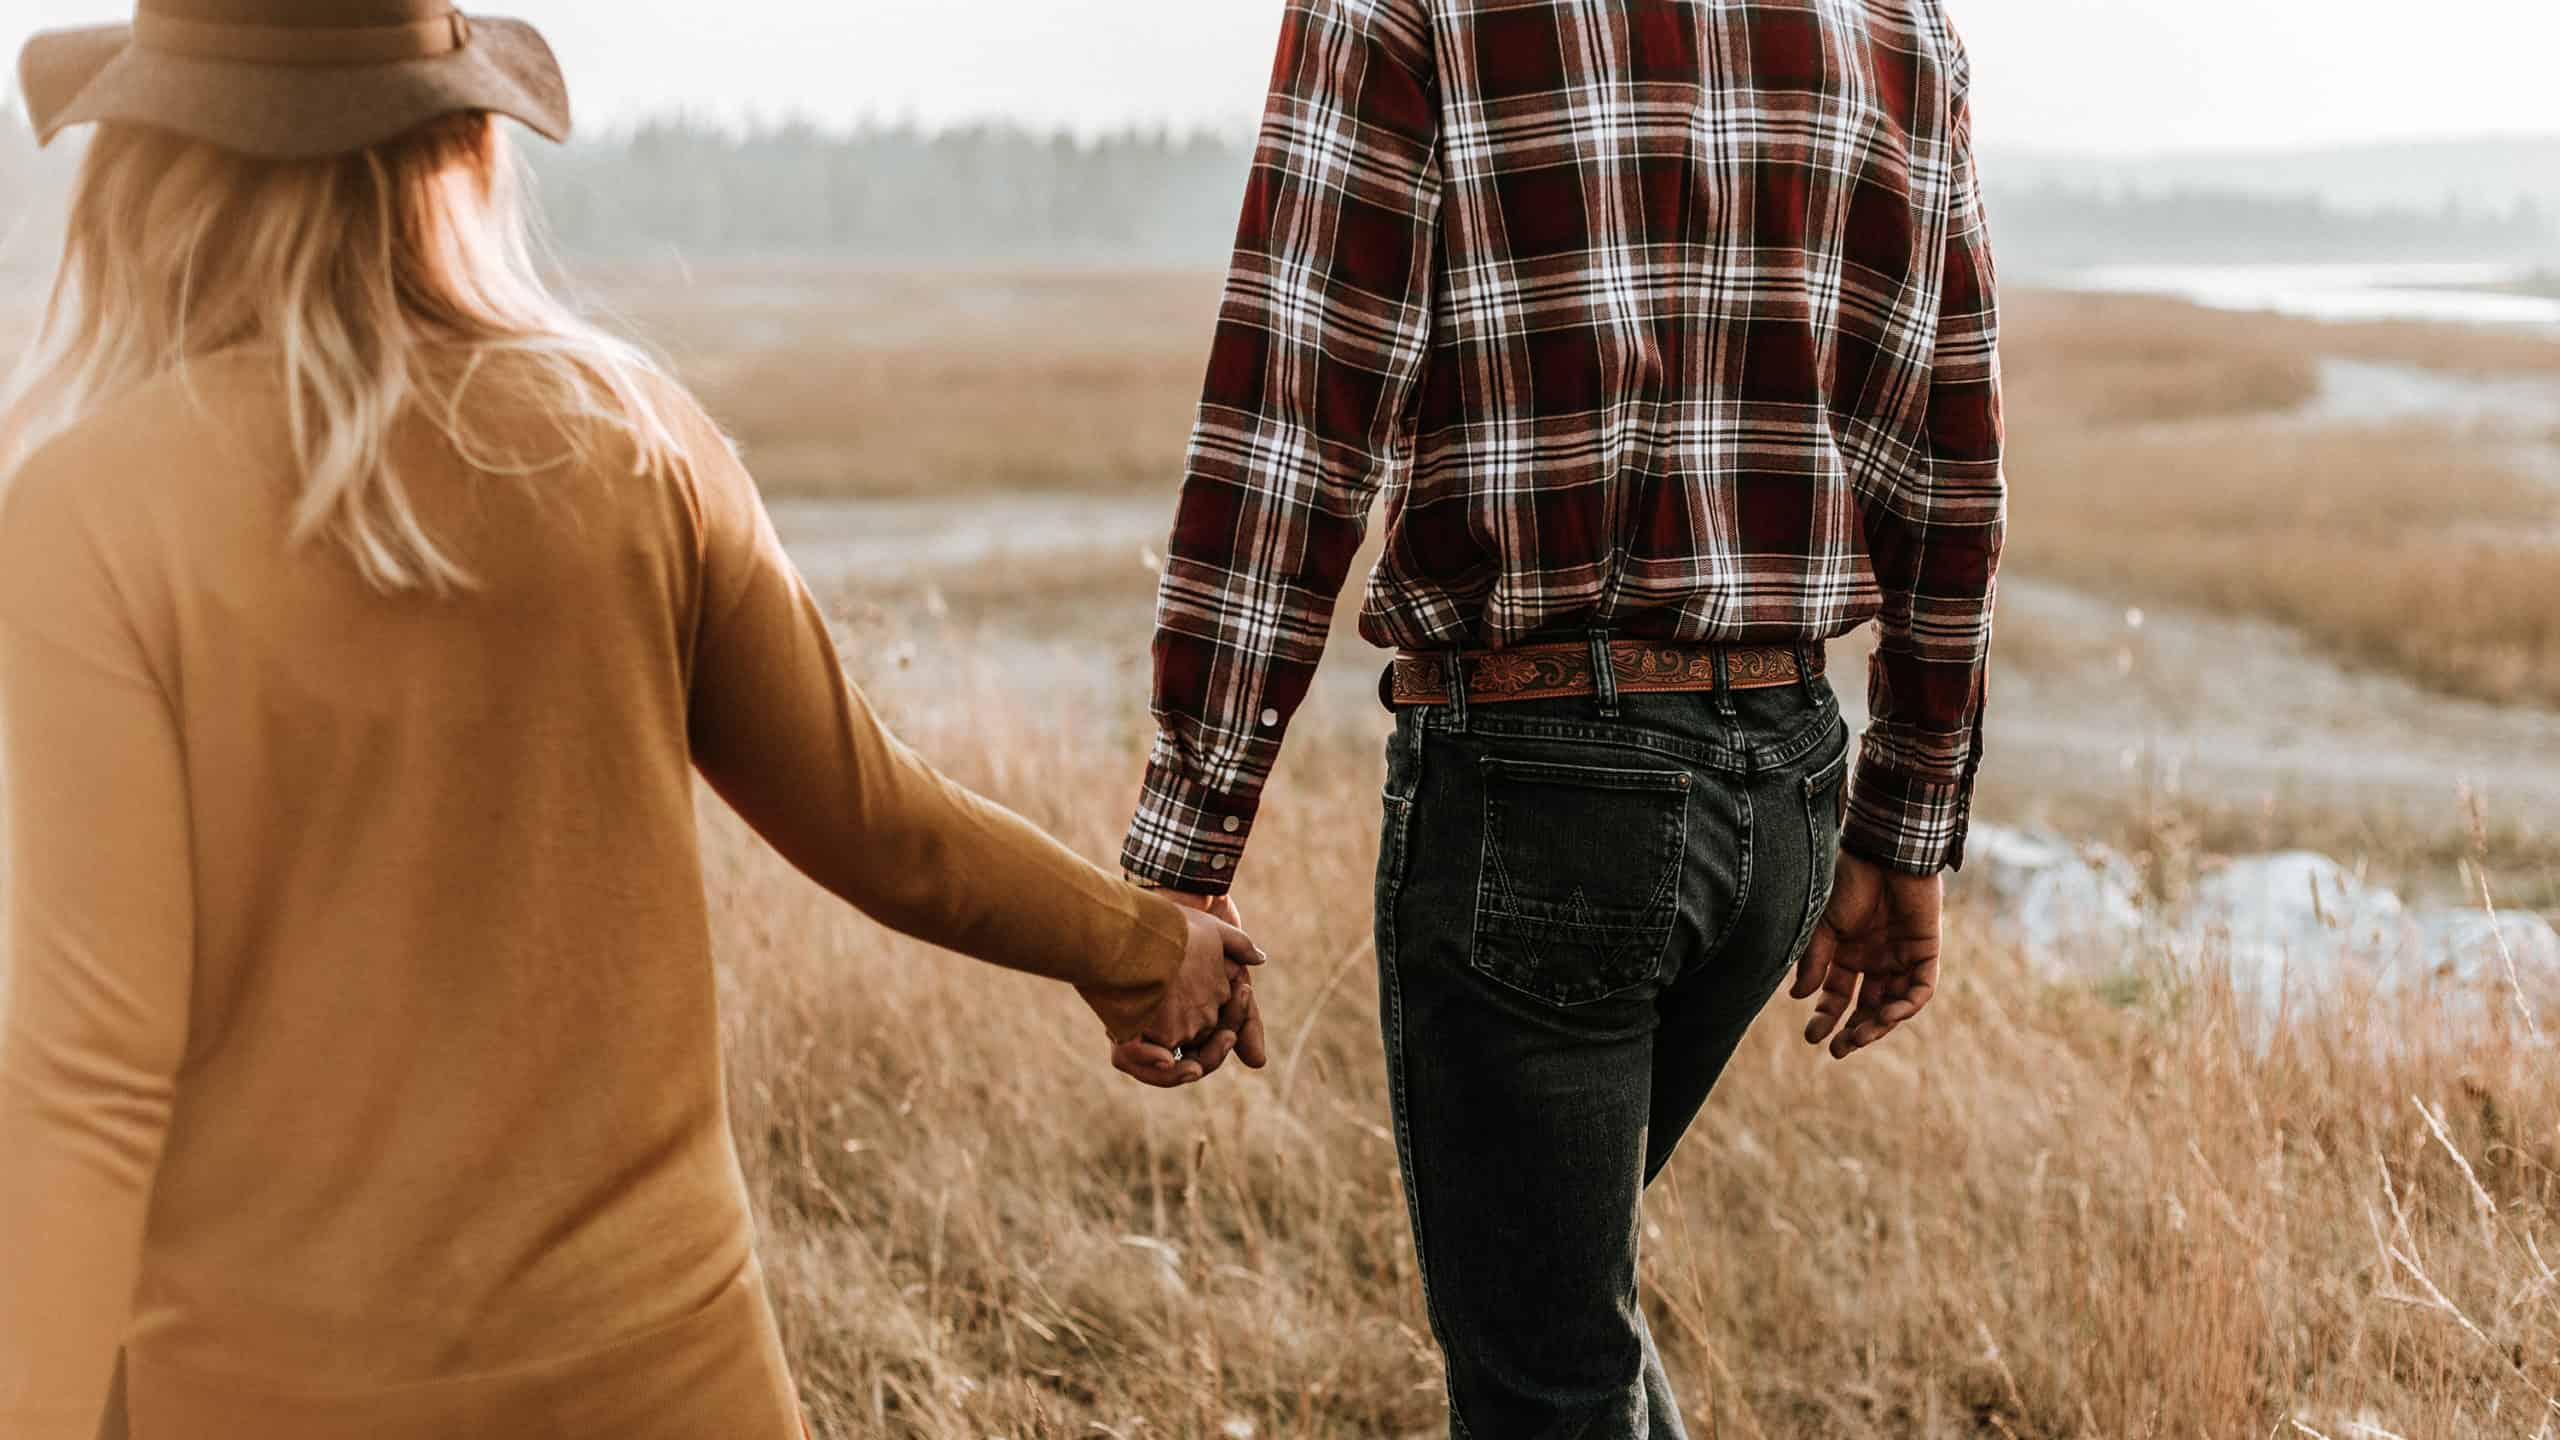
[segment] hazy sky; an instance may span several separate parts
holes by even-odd
[[[538,21],[563,55],[583,121],[608,123],[678,105],[728,114],[801,112],[827,121],[910,115],[933,124],[1001,113],[1040,124],[1093,128],[1133,121],[1242,127],[1259,108],[1280,0],[522,0],[490,8]],[[2402,0],[1948,0],[1976,56],[1978,123],[1987,144],[2131,152],[2165,148],[2239,148],[2505,132],[2560,133],[2560,91],[2551,76],[2560,49],[2560,4],[2550,0],[2476,0],[2427,8]],[[12,51],[26,30],[129,14],[117,0],[7,0],[0,35]]]

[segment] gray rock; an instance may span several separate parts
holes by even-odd
[[[2236,858],[2212,868],[2174,912],[2145,906],[2139,873],[2128,859],[2102,846],[2080,845],[2054,833],[1977,824],[1961,885],[1986,898],[2001,925],[2047,973],[2099,979],[2154,958],[2226,969],[2236,992],[2267,1015],[2316,1007],[2341,994],[2405,995],[2424,989],[2444,1001],[2448,1017],[2477,1014],[2480,1004],[2512,1005],[2519,998],[2560,1023],[2560,931],[2536,915],[2442,906],[2410,906],[2389,888],[2371,884],[2329,856],[2300,851]]]

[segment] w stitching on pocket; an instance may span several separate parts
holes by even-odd
[[[1637,770],[1512,760],[1483,757],[1485,822],[1472,965],[1484,977],[1549,1003],[1570,1006],[1604,999],[1655,979],[1675,925],[1684,865],[1691,777],[1684,771]]]

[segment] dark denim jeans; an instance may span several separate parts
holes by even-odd
[[[1640,1194],[1664,1166],[1744,1034],[1799,956],[1829,895],[1849,738],[1827,682],[1778,689],[1622,697],[1612,717],[1595,698],[1402,708],[1390,747],[1377,911],[1383,1023],[1397,1143],[1433,1329],[1446,1355],[1452,1435],[1479,1439],[1679,1437],[1686,1434],[1637,1299]]]

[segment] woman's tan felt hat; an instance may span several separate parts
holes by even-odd
[[[276,158],[307,158],[360,150],[452,113],[486,111],[507,115],[558,142],[571,131],[567,90],[551,50],[533,26],[518,20],[466,16],[449,0],[139,0],[132,23],[40,32],[27,43],[18,62],[21,87],[41,144],[73,125],[117,120],[173,131],[237,152]]]

